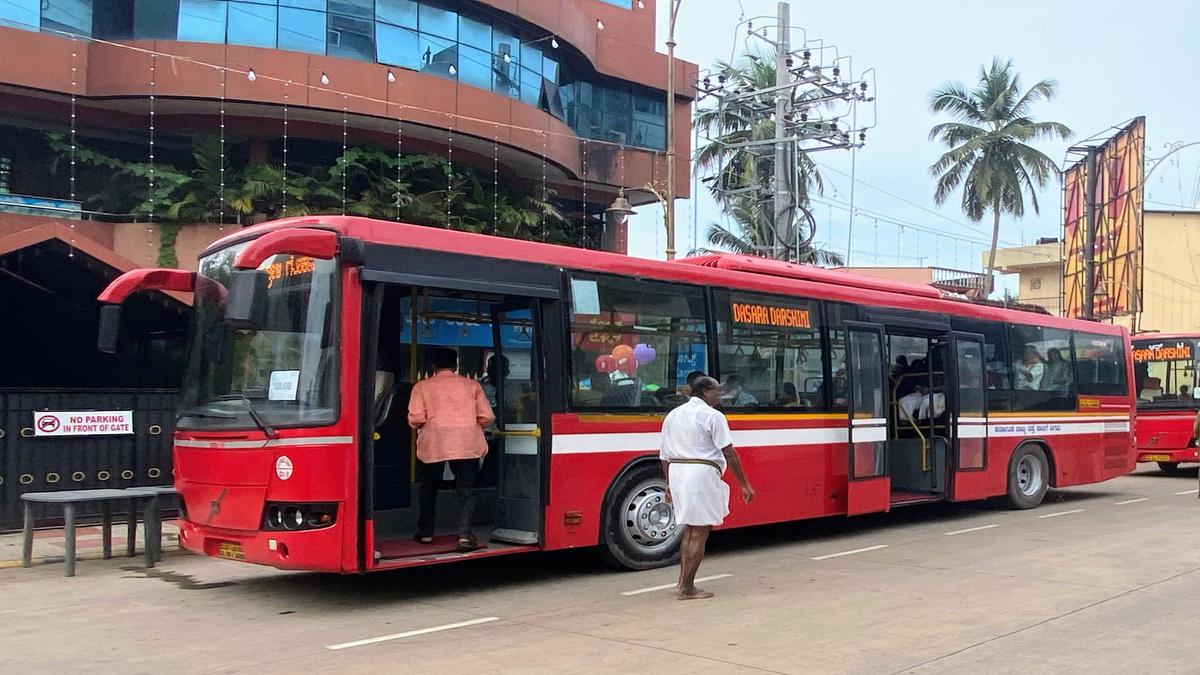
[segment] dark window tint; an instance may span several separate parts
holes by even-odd
[[[952,325],[955,330],[983,335],[985,342],[984,346],[985,372],[989,411],[1011,411],[1011,367],[1006,334],[1006,324],[999,322],[955,318]]]
[[[720,378],[724,386],[723,405],[732,409],[765,407],[823,409],[822,391],[824,383],[820,314],[817,303],[797,299],[724,292],[714,294],[719,356]]]
[[[1074,348],[1079,394],[1122,396],[1127,394],[1128,389],[1123,342],[1120,337],[1077,332],[1074,335]]]
[[[179,15],[179,2],[162,2],[158,0],[136,0],[134,16],[134,35],[140,39],[175,39]]]
[[[1074,376],[1071,364],[1070,334],[1066,330],[1014,324],[1009,326],[1009,337],[1011,372],[1013,387],[1013,408],[1018,411],[1075,410],[1075,391]]]
[[[584,407],[665,409],[685,400],[679,391],[696,364],[707,362],[706,316],[702,291],[695,287],[622,278],[576,276],[571,281],[571,394],[574,405]]]

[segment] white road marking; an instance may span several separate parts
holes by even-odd
[[[1176,495],[1182,495],[1195,494],[1200,492],[1200,488],[1195,489],[1187,490],[1174,493]]]
[[[368,645],[393,640],[416,636],[498,621],[500,617],[485,617],[476,619],[415,630],[399,633],[332,645],[325,647],[330,650],[338,650]]]
[[[626,596],[631,596],[646,593],[670,589],[678,587],[676,583],[671,583],[657,586],[639,589],[631,591],[622,592],[621,595]],[[719,574],[695,579],[697,583],[710,581],[729,577],[733,574]]]
[[[871,546],[848,551],[847,551],[815,557],[811,560],[817,561],[872,551],[889,547],[885,544]]]
[[[1037,516],[1042,519],[1049,518],[1066,515],[1083,512],[1085,509],[1076,509],[1070,510],[1051,513]]]
[[[964,529],[943,533],[947,536],[953,536],[967,533],[999,527],[999,524],[992,524],[990,525],[986,525]]]
[[[1148,497],[1141,498],[1132,499],[1116,502],[1116,505],[1124,505],[1142,502],[1147,501],[1151,498]]]

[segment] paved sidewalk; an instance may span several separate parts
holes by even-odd
[[[34,536],[33,564],[63,562],[65,555],[64,529],[60,528],[35,529]],[[76,560],[93,560],[102,558],[102,542],[101,529],[99,525],[76,527]],[[0,533],[0,568],[19,567],[22,561],[22,532]],[[178,550],[178,529],[175,519],[162,521],[162,547],[164,552]],[[114,558],[124,557],[126,549],[126,523],[119,519],[112,527],[112,550]],[[144,524],[139,522],[137,530],[136,553],[140,556],[144,550]]]

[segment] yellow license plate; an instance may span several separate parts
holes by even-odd
[[[234,543],[219,543],[216,554],[220,557],[235,560],[244,560],[245,557],[243,548],[240,544]]]
[[[1142,456],[1142,461],[1149,462],[1168,462],[1172,461],[1171,456],[1167,454],[1147,454]]]

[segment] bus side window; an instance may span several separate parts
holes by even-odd
[[[1079,392],[1082,394],[1120,396],[1127,395],[1127,381],[1123,345],[1116,336],[1074,332],[1074,353]]]
[[[725,386],[722,405],[730,409],[773,408],[822,409],[823,369],[819,306],[816,302],[793,298],[723,291],[718,291],[713,294],[719,354],[720,379]]]
[[[1008,411],[1012,409],[1012,391],[1010,360],[1008,349],[1006,325],[1001,322],[955,318],[952,325],[955,330],[983,335],[985,341],[984,350],[986,386],[988,394],[988,410],[992,412],[1001,411]]]
[[[707,314],[702,290],[698,287],[628,278],[578,275],[571,278],[571,401],[576,408],[665,409],[677,404],[688,372],[707,361]]]
[[[1063,411],[1075,409],[1075,378],[1072,366],[1070,333],[1066,330],[1036,326],[1014,324],[1009,326],[1009,349],[1011,361],[1013,388],[1013,409],[1017,411]]]

